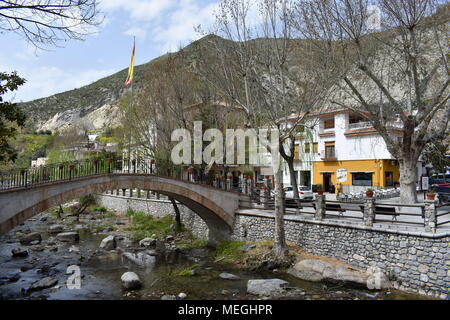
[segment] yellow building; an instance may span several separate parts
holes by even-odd
[[[329,191],[331,185],[336,186],[336,193],[339,189],[339,185],[343,186],[342,191],[350,191],[354,187],[361,187],[365,188],[372,187],[388,187],[392,186],[399,181],[399,166],[395,160],[381,159],[383,160],[355,160],[333,161],[315,161],[313,165],[314,184],[322,184],[325,190]]]
[[[297,175],[299,184],[322,185],[325,191],[359,192],[371,187],[375,188],[395,186],[399,180],[399,163],[389,152],[383,139],[366,119],[353,113],[345,108],[331,108],[326,111],[311,117],[309,127],[315,127],[307,139],[299,138],[296,142],[295,170],[299,173]],[[393,136],[398,135],[401,129],[401,123],[392,120],[388,129]],[[285,185],[291,184],[288,172],[286,172],[284,178]]]

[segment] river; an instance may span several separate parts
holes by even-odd
[[[187,299],[254,299],[259,298],[246,293],[247,280],[278,278],[289,282],[292,292],[278,299],[323,300],[421,299],[426,297],[394,290],[388,291],[371,291],[343,284],[301,281],[283,272],[265,271],[247,271],[239,269],[235,266],[214,262],[210,257],[210,249],[204,248],[183,249],[169,254],[157,254],[155,263],[148,267],[140,267],[123,256],[123,251],[133,252],[143,250],[126,238],[118,242],[119,250],[107,251],[99,248],[100,241],[112,232],[108,231],[94,232],[91,227],[105,222],[121,224],[116,218],[84,218],[79,222],[65,223],[65,228],[76,229],[81,237],[77,243],[60,242],[54,238],[54,234],[48,234],[49,226],[60,222],[49,212],[44,212],[25,222],[0,238],[0,299],[26,299],[71,300],[86,299],[90,300],[105,299],[157,299],[172,297],[184,293]],[[143,284],[140,290],[127,291],[122,288],[121,275],[128,270],[137,273]],[[70,265],[79,265],[81,273],[81,289],[67,289],[66,282],[70,275],[65,273]],[[30,232],[39,232],[42,237],[42,243],[27,246],[19,244],[19,237]],[[48,288],[29,291],[32,284],[45,277],[56,279],[57,283]],[[28,249],[29,254],[25,257],[12,257],[11,250],[15,248]],[[229,280],[218,277],[221,272],[231,273],[239,277],[239,280]],[[193,268],[192,275],[180,275],[180,270],[187,267]],[[68,217],[63,220],[67,222],[72,217]]]

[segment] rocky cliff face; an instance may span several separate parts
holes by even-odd
[[[113,125],[117,123],[118,110],[117,105],[119,101],[131,88],[124,85],[127,74],[127,68],[117,73],[99,80],[89,85],[79,88],[21,104],[22,108],[28,116],[28,127],[37,130],[60,130],[82,121],[85,128],[98,129],[106,125]],[[162,62],[170,56],[167,54],[159,57],[145,64],[134,67],[133,93],[138,96],[144,86],[147,72],[152,71],[160,72],[157,66],[159,62]],[[182,49],[187,58],[186,64],[193,67],[197,62],[198,50],[207,51],[209,47],[209,43],[208,39],[212,36],[207,36]]]
[[[63,131],[66,129],[75,125],[91,130],[99,130],[108,127],[116,127],[119,123],[119,118],[120,116],[119,109],[116,104],[104,104],[104,105],[90,112],[87,112],[81,108],[82,109],[71,109],[56,113],[53,117],[44,122],[39,122],[37,125],[37,131],[44,131],[48,130],[52,131]]]
[[[123,85],[127,70],[125,69],[117,73],[99,80],[87,86],[21,104],[22,109],[26,112],[28,118],[27,122],[28,126],[36,130],[61,130],[74,124],[82,122],[84,127],[88,129],[99,129],[107,125],[116,124],[118,112],[117,103],[125,93],[129,92],[130,88]],[[150,63],[135,67],[135,81],[133,85],[133,91],[138,92],[141,90],[144,79],[144,73],[150,64]]]

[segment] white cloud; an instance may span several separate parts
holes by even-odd
[[[146,26],[141,27],[137,26],[133,26],[124,32],[125,35],[134,36],[140,40],[142,41],[146,40],[148,27]]]
[[[172,0],[106,0],[101,2],[101,8],[107,12],[116,11],[118,10],[128,12],[133,20],[144,21],[149,21],[157,17],[163,13],[167,10],[176,6],[178,1]]]
[[[218,6],[219,0],[215,2],[200,0],[108,0],[101,3],[102,9],[108,12],[115,12],[119,11],[128,13],[130,17],[130,22],[123,34],[136,36],[139,40],[144,41],[150,36],[157,45],[160,53],[177,50],[180,44],[185,44],[189,41],[198,39],[200,37],[193,28],[198,25],[209,26],[214,21],[213,11]]]
[[[8,100],[14,99],[14,101],[28,101],[39,98],[46,97],[51,95],[87,85],[106,76],[113,74],[116,70],[109,69],[105,70],[98,70],[94,69],[86,70],[68,70],[55,67],[43,66],[33,68],[27,68],[22,70],[18,68],[19,75],[27,80],[25,84],[19,88],[19,90],[11,94],[5,95],[5,99]],[[1,70],[10,70],[10,68],[0,66]]]
[[[213,11],[217,8],[218,3],[212,3],[206,6],[201,7],[198,3],[198,1],[188,0],[182,0],[174,11],[169,14],[169,18],[166,24],[156,29],[153,33],[153,39],[160,44],[160,52],[163,53],[169,51],[173,51],[177,50],[180,44],[185,44],[189,41],[195,40],[201,37],[193,28],[200,25],[203,27],[207,26],[208,27],[213,23],[214,19]]]
[[[206,30],[212,25],[214,18],[213,12],[221,0],[103,0],[100,7],[107,15],[102,27],[104,28],[120,21],[119,25],[123,34],[136,36],[138,40],[150,42],[152,50],[161,53],[178,50],[179,45],[185,45],[190,41],[198,39],[200,35],[194,30],[194,26],[202,25]],[[27,83],[19,88],[16,94],[16,101],[26,101],[51,95],[85,85],[117,71],[110,69],[98,69],[80,70],[73,64],[67,64],[68,68],[51,66],[51,62],[40,63],[42,56],[36,55],[32,47],[23,48],[10,55],[4,54],[0,51],[0,70],[5,71],[17,70],[19,75],[27,79]],[[10,94],[6,99],[14,97]],[[102,59],[101,55],[97,60]]]

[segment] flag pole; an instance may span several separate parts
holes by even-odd
[[[131,89],[130,104],[129,113],[130,113],[128,118],[130,119],[130,115],[131,117],[133,113],[133,102],[134,98],[133,93],[133,80],[134,66],[135,44],[135,36],[133,36],[133,45],[131,61],[130,63],[128,77],[126,83],[131,85]],[[128,139],[128,173],[132,172],[131,171],[131,122],[129,126]]]
[[[130,173],[131,163],[131,124],[129,121],[128,143],[128,173]],[[132,116],[133,104],[133,85],[131,82],[131,88],[130,107],[129,112],[130,110],[129,118],[128,116],[130,122],[130,117]]]

